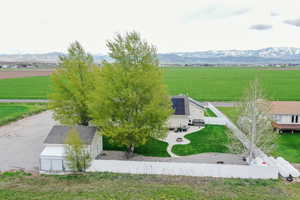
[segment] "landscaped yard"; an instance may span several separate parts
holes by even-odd
[[[23,116],[27,116],[46,110],[47,106],[46,104],[28,103],[27,104],[23,103],[0,103],[0,126],[19,119],[25,117]]]
[[[145,145],[138,147],[136,147],[134,151],[135,153],[140,154],[145,156],[164,157],[170,157],[170,156],[167,151],[167,149],[168,143],[155,139],[151,138]],[[106,137],[104,135],[103,140],[103,149],[106,150],[114,150],[125,151],[127,150],[126,147],[121,147],[114,144],[110,142],[110,140]]]
[[[30,176],[30,174],[6,172],[0,175],[0,199],[11,200],[31,199],[40,200],[52,200],[56,199],[63,200],[84,200],[88,199],[107,200],[127,200],[132,199],[147,200],[151,199],[156,200],[204,200],[208,199],[221,200],[261,200],[265,199],[274,200],[300,200],[300,183],[289,183],[279,180],[260,180],[238,179],[225,179],[173,176],[151,175],[134,175],[106,173],[90,173],[78,175],[60,176]]]
[[[298,133],[293,134],[289,133],[284,133],[286,134],[280,134],[280,138],[279,136],[277,143],[276,141],[277,146],[272,155],[277,157],[280,156],[293,163],[300,163],[300,134]],[[236,122],[238,116],[237,115],[238,113],[234,107],[219,107],[218,109],[228,116],[233,122]]]
[[[300,88],[299,80],[300,76],[300,70],[276,70],[247,68],[232,68],[228,67],[218,68],[183,68],[169,67],[163,69],[166,83],[169,89],[171,95],[176,95],[181,93],[186,94],[200,101],[232,101],[240,99],[249,82],[256,77],[260,79],[268,97],[275,100],[300,100],[300,96],[298,95]],[[50,83],[49,77],[32,77],[28,78],[8,79],[0,79],[0,98],[23,99],[46,99]]]
[[[225,126],[213,125],[206,125],[205,128],[199,131],[186,135],[185,138],[191,141],[191,143],[184,145],[179,145],[181,144],[175,145],[173,146],[172,151],[174,153],[181,156],[190,155],[209,152],[213,152],[226,153],[230,151],[226,145],[227,145],[229,141],[226,131],[228,130]]]

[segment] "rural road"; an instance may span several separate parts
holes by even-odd
[[[42,99],[0,99],[0,103],[48,103],[49,101],[50,100]],[[229,102],[223,101],[217,101],[215,102],[208,102],[210,103],[216,107],[232,107],[236,105],[237,103],[238,102],[228,101]],[[209,103],[207,102],[201,102],[202,105],[206,105]]]

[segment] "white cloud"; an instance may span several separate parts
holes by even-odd
[[[106,53],[105,40],[113,38],[114,33],[135,30],[141,32],[142,36],[157,46],[160,52],[191,51],[214,49],[243,49],[262,48],[268,46],[291,46],[300,47],[299,35],[300,29],[283,23],[284,20],[300,18],[298,9],[300,4],[298,0],[273,1],[269,0],[262,1],[258,0],[188,0],[184,1],[178,0],[129,0],[125,1],[117,0],[30,0],[23,1],[18,0],[0,0],[1,9],[0,16],[1,31],[0,40],[0,54],[15,51],[42,52],[53,51],[65,51],[71,41],[78,40],[89,51],[95,53]],[[248,28],[254,24],[272,24],[273,28],[267,31],[252,31]],[[269,14],[276,11],[281,16],[273,17]]]

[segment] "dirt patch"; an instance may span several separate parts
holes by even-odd
[[[54,71],[52,70],[33,70],[31,71],[0,71],[0,79],[18,78],[25,77],[42,76],[48,76]]]

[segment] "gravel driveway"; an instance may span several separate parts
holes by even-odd
[[[16,169],[33,170],[37,170],[39,165],[39,155],[43,149],[43,142],[45,138],[48,134],[53,125],[58,124],[52,118],[52,111],[46,111],[39,114],[32,116],[26,118],[9,124],[4,126],[0,127],[0,171]]]

